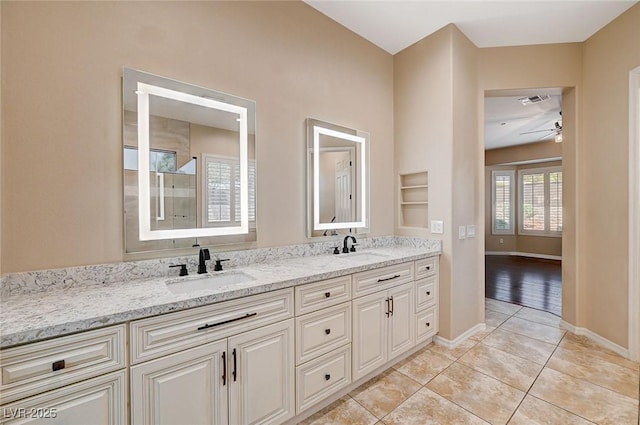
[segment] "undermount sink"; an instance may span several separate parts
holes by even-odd
[[[219,274],[209,274],[201,276],[188,277],[181,279],[173,279],[166,282],[167,287],[169,291],[176,294],[185,293],[209,289],[214,289],[230,285],[243,283],[255,280],[255,278],[242,272],[227,272]]]
[[[341,254],[334,256],[341,259],[354,259],[372,261],[376,261],[381,260],[389,258],[385,255],[377,253],[365,252],[354,252],[356,253]]]

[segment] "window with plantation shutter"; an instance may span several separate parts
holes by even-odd
[[[558,167],[551,168],[525,169],[519,171],[519,233],[524,234],[554,236],[560,236],[562,231],[562,170]]]
[[[492,220],[493,234],[514,234],[514,218],[515,204],[514,200],[515,188],[515,173],[511,170],[494,170],[492,173]]]
[[[205,221],[205,226],[211,227],[220,226],[230,226],[239,225],[241,220],[240,215],[240,165],[238,159],[211,155],[203,155],[205,173],[204,186],[205,195],[203,204]],[[256,172],[255,161],[250,160],[248,166],[248,184],[249,224],[250,228],[255,228],[256,212]]]

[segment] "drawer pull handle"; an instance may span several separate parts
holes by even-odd
[[[430,322],[426,322],[426,326],[429,327],[430,326]]]
[[[326,298],[328,298],[332,295],[331,294],[330,292],[325,292],[325,294],[324,294]]]
[[[233,360],[233,371],[232,373],[233,377],[233,381],[236,382],[237,368],[237,362],[236,353],[236,349],[234,348],[232,352]]]
[[[257,313],[253,312],[255,313],[247,313],[246,315],[239,317],[220,322],[219,322],[212,324],[206,324],[203,326],[197,328],[198,331],[203,330],[210,328],[219,326],[237,321],[246,319],[257,315]]]
[[[430,296],[430,291],[427,291],[426,294],[428,296]]]
[[[430,266],[426,266],[425,269],[427,271],[431,270],[430,269]]]
[[[223,386],[226,385],[226,372],[227,368],[226,361],[226,352],[223,352],[222,355],[223,371],[222,376]]]
[[[65,360],[60,360],[52,363],[52,371],[56,371],[61,370],[65,368]]]
[[[328,380],[326,381],[330,380],[331,376],[330,374],[325,374],[325,380]]]
[[[397,274],[391,277],[382,279],[378,279],[377,282],[381,282],[388,281],[394,279],[395,279],[401,276],[400,274]]]
[[[331,333],[331,329],[330,328],[326,328],[328,329],[325,329],[325,334],[328,335]]]

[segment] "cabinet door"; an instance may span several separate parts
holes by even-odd
[[[387,292],[383,291],[352,300],[353,312],[352,353],[353,364],[352,371],[354,381],[374,370],[385,363],[387,359],[387,349],[388,321],[387,311],[388,301]]]
[[[227,424],[227,392],[228,376],[223,359],[227,346],[225,339],[154,360],[131,367],[131,411],[132,423],[138,425],[185,425],[218,425]]]
[[[388,291],[388,293],[391,311],[389,323],[389,346],[388,358],[389,360],[406,351],[412,348],[415,344],[414,325],[415,327],[414,300],[414,287],[413,283],[408,283],[392,289]]]
[[[294,401],[295,397],[294,354],[294,319],[288,320],[230,337],[228,341],[229,349],[228,367],[230,380],[229,397],[229,423],[236,425],[263,424],[279,424],[293,417],[295,413]]]
[[[36,396],[6,405],[1,408],[0,424],[58,425],[85,425],[89,424],[102,425],[126,425],[126,371],[119,371],[41,394]]]

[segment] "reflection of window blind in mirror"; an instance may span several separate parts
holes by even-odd
[[[402,227],[407,227],[428,228],[428,172],[420,172],[404,174],[400,174],[399,178],[400,204],[399,225]]]
[[[237,159],[204,154],[206,176],[205,185],[205,213],[207,226],[226,225],[232,225],[240,222],[240,165]],[[250,160],[248,164],[248,212],[250,227],[255,228],[256,214],[256,168],[255,161]]]

